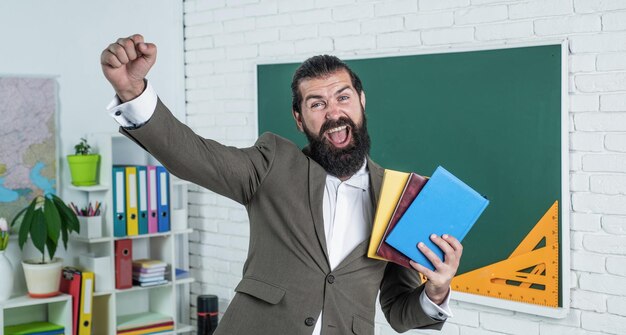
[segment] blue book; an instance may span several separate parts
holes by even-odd
[[[467,234],[489,203],[489,201],[442,167],[439,166],[388,236],[386,242],[412,260],[434,271],[432,263],[425,257],[417,247],[418,242],[422,242],[443,260],[443,251],[430,240],[430,235],[435,234],[439,236],[446,234],[450,235],[461,241]]]

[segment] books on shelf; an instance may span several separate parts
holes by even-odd
[[[133,260],[133,266],[134,268],[143,269],[159,269],[167,267],[167,263],[164,262],[159,260],[147,259],[136,259],[138,260]]]
[[[94,283],[94,273],[89,271],[84,271],[71,267],[64,267],[62,271],[60,291],[72,296],[72,335],[87,335],[91,334],[92,326],[92,314]]]
[[[143,312],[134,314],[119,316],[117,318],[117,335],[136,335],[149,334],[173,330],[174,328],[174,322],[172,317],[154,312]]]
[[[466,235],[488,205],[488,200],[442,167],[440,165],[429,180],[413,173],[406,181],[402,193],[398,195],[398,178],[393,179],[394,185],[393,199],[390,194],[387,199],[380,199],[378,204],[376,217],[384,217],[386,229],[378,229],[384,232],[380,242],[370,241],[370,250],[377,250],[375,259],[380,257],[407,267],[409,259],[433,270],[433,265],[417,247],[418,243],[422,242],[440,258],[444,259],[443,251],[429,239],[432,234],[441,235],[448,234],[461,241]],[[386,188],[387,177],[383,181],[382,190]],[[384,210],[384,215],[378,212]]]
[[[163,166],[114,165],[112,171],[113,188],[114,236],[119,237],[161,232],[166,232],[170,230],[170,178],[169,173]]]
[[[178,280],[190,278],[190,274],[189,271],[183,269],[177,268],[175,270],[175,278]]]
[[[27,295],[17,296],[0,305],[0,334],[13,335],[49,335],[116,334],[131,335],[191,332],[192,326],[176,329],[176,325],[190,317],[190,285],[174,286],[175,268],[186,266],[189,255],[177,251],[187,249],[188,241],[183,235],[192,231],[187,224],[187,184],[169,175],[149,153],[144,152],[130,140],[120,135],[94,134],[97,145],[102,154],[100,185],[88,187],[74,187],[81,200],[99,204],[106,203],[106,208],[93,208],[93,212],[101,210],[100,216],[90,217],[98,220],[96,227],[90,227],[93,222],[81,223],[81,233],[92,230],[82,228],[98,228],[96,236],[71,235],[66,265],[77,267],[64,270],[63,291],[69,293],[46,299],[31,299]],[[139,312],[148,309],[167,315],[161,319],[157,318],[145,323],[133,323],[140,315],[134,315],[130,319],[116,318],[122,314]],[[136,258],[157,258],[167,262],[138,260],[133,264],[133,250]],[[124,291],[116,284],[123,283],[128,290]],[[180,284],[193,282],[192,278]],[[141,287],[156,286],[147,290]]]
[[[41,322],[33,322],[22,324],[4,327],[4,334],[7,335],[61,335],[65,334],[65,329],[63,326],[47,322],[39,321]]]
[[[167,263],[159,260],[144,259],[133,260],[133,271],[132,275],[133,279],[133,284],[142,287],[154,286],[164,284],[168,282],[165,278],[167,271]]]

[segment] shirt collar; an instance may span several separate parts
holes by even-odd
[[[365,190],[369,190],[369,173],[367,167],[367,159],[365,159],[360,169],[353,175],[350,178],[342,182],[348,185]],[[337,180],[338,183],[342,183],[340,179],[334,176],[327,174],[327,179]]]

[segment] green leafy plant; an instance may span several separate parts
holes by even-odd
[[[30,234],[33,244],[42,254],[42,263],[45,263],[45,250],[47,249],[50,260],[53,259],[57,249],[59,238],[62,237],[64,246],[67,250],[67,243],[69,235],[72,231],[79,233],[79,223],[76,214],[64,203],[62,199],[52,193],[45,196],[40,195],[34,198],[28,206],[20,211],[12,221],[10,226],[14,226],[19,220],[19,218],[23,216],[19,230],[18,239],[20,249],[22,249]]]
[[[75,155],[89,155],[91,151],[91,146],[88,144],[86,139],[85,138],[81,138],[81,140],[78,144],[74,146],[75,150]]]

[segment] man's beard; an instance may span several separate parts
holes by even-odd
[[[309,142],[309,156],[324,168],[330,174],[340,178],[345,177],[349,177],[356,173],[362,166],[366,157],[369,153],[370,147],[370,138],[367,130],[365,114],[363,112],[362,125],[358,128],[351,119],[344,117],[334,120],[327,120],[322,126],[318,135],[315,135],[307,129],[306,125],[303,124],[304,132]],[[347,147],[338,149],[323,135],[327,130],[344,125],[349,126],[352,137],[352,141]]]

